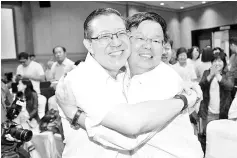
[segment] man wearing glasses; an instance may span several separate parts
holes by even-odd
[[[131,34],[131,50],[135,53],[129,59],[129,65],[131,72],[124,77],[124,73],[120,73],[121,68],[125,65],[130,54],[130,46],[124,23],[118,12],[112,9],[98,9],[89,15],[84,24],[85,37],[84,44],[89,52],[85,62],[75,69],[68,73],[66,77],[61,79],[56,90],[56,95],[58,103],[68,118],[70,118],[73,126],[84,125],[84,120],[87,133],[81,128],[77,130],[66,132],[65,141],[66,145],[64,150],[63,157],[120,157],[129,156],[136,153],[139,158],[139,152],[135,152],[156,133],[157,127],[161,127],[179,113],[187,102],[184,96],[180,95],[181,99],[170,99],[181,90],[177,82],[181,81],[176,73],[168,80],[179,79],[175,84],[169,83],[172,89],[167,89],[174,94],[165,92],[153,93],[142,95],[142,93],[150,92],[148,88],[139,86],[138,90],[136,88],[140,81],[131,81],[139,75],[155,68],[159,64],[160,56],[159,51],[163,50],[162,45],[164,39],[162,30],[160,35],[143,34],[143,32],[136,32],[142,34]],[[188,98],[189,108],[195,103],[197,94],[194,91]],[[87,135],[102,144],[98,145],[88,139]],[[154,84],[152,91],[161,88]],[[139,61],[132,67],[134,61],[132,59]],[[132,91],[130,90],[132,82],[134,83]],[[152,29],[157,29],[157,26],[151,26]],[[152,132],[147,134],[141,135],[141,133]],[[152,97],[146,99],[148,95]],[[144,28],[139,31],[145,31]],[[77,106],[80,108],[77,112]],[[130,80],[131,76],[135,76]],[[128,137],[123,136],[128,134]],[[134,38],[134,45],[132,43]],[[129,90],[125,87],[129,87]],[[135,92],[134,94],[129,92]]]

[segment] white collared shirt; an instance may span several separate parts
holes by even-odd
[[[83,110],[86,114],[86,118],[85,122],[87,133],[84,129],[75,130],[71,130],[65,137],[65,141],[66,145],[63,154],[63,158],[81,157],[86,158],[99,157],[107,158],[116,157],[118,151],[107,149],[93,142],[88,136],[93,136],[94,132],[93,128],[97,126],[102,120],[107,113],[113,106],[121,104],[126,103],[126,99],[122,92],[122,82],[117,79],[112,78],[104,68],[88,53],[86,60],[71,71],[63,78],[61,78],[56,89],[56,95],[57,101],[59,105],[69,104],[70,105],[75,104]]]
[[[184,113],[175,118],[165,129],[158,133],[141,148],[132,156],[139,157],[153,157],[172,158],[176,157],[183,158],[202,158],[203,154],[200,143],[197,138],[194,134],[193,128],[190,122],[188,113]],[[135,76],[130,80],[127,93],[128,103],[137,103],[142,101],[153,100],[162,100],[171,98],[182,90],[181,86],[182,80],[172,67],[169,66],[162,62],[156,67],[156,68],[148,72]],[[140,135],[137,139],[142,139],[147,136],[146,134],[144,135]]]
[[[52,80],[54,81],[58,81],[63,75],[71,70],[75,67],[77,67],[74,64],[74,62],[67,58],[65,58],[63,62],[62,63],[62,64],[57,63],[59,62],[54,62],[51,68]]]
[[[203,153],[199,142],[197,138],[194,134],[193,128],[190,122],[188,113],[180,115],[175,119],[164,129],[161,132],[157,133],[155,131],[147,134],[139,135],[137,139],[133,139],[120,135],[117,133],[113,133],[105,128],[99,126],[94,136],[94,140],[95,140],[105,145],[105,146],[114,147],[114,143],[115,144],[118,145],[117,149],[123,149],[134,150],[134,147],[136,152],[131,156],[135,158],[158,157],[171,158],[176,157],[187,158],[191,157],[199,158],[203,157]],[[181,86],[182,80],[178,74],[169,66],[161,62],[156,68],[151,71],[135,76],[131,80],[129,74],[126,74],[124,81],[124,94],[126,94],[128,102],[131,104],[139,103],[140,102],[150,100],[162,100],[172,98],[176,94],[181,91]],[[136,147],[150,139],[151,138],[151,140],[141,148],[137,150]],[[123,153],[119,153],[116,157],[126,157]],[[113,140],[113,144],[109,143],[109,137]],[[153,138],[150,137],[154,136]]]

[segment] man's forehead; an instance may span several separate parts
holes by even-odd
[[[142,22],[136,27],[134,27],[130,28],[131,33],[140,34],[152,34],[154,35],[152,36],[163,37],[163,31],[161,25],[157,22],[149,20],[146,20]]]
[[[122,29],[126,29],[125,24],[122,18],[117,15],[113,14],[109,14],[111,15],[102,15],[97,17],[92,21],[90,25],[91,25],[91,28],[93,32],[93,34],[97,34],[103,32],[114,32]]]
[[[62,47],[57,47],[56,46],[55,51],[63,51]]]

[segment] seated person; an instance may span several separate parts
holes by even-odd
[[[54,54],[56,61],[57,62],[54,62],[51,68],[52,79],[51,82],[51,88],[52,86],[55,90],[57,85],[57,84],[60,78],[68,72],[72,70],[75,66],[73,61],[72,61],[66,57],[67,53],[66,52],[66,48],[65,48],[61,46],[56,46],[53,50],[53,54]],[[58,106],[55,99],[55,96],[53,96],[49,98],[48,102],[49,110],[52,109],[52,108],[57,110],[58,108]]]

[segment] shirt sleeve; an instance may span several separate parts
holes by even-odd
[[[37,72],[39,76],[45,75],[43,68],[40,64],[37,63],[38,67],[37,65]]]
[[[194,66],[192,65],[190,65],[190,69],[191,77],[192,80],[197,79],[196,71]]]
[[[22,68],[21,70],[21,66],[20,64],[17,68],[16,73],[18,75],[23,75]]]

